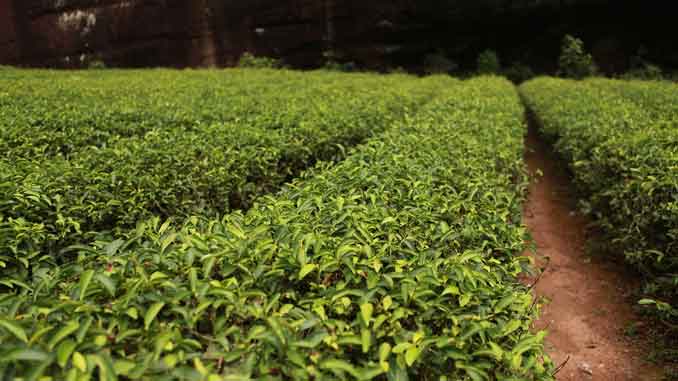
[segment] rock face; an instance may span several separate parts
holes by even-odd
[[[92,60],[102,60],[115,66],[196,66],[216,63],[218,59],[215,44],[215,24],[223,20],[213,16],[207,0],[182,1],[162,0],[7,0],[9,10],[4,13],[17,37],[12,56],[2,55],[1,60],[11,62],[18,59],[19,63],[35,66],[76,67],[85,65]]]
[[[311,54],[316,61],[325,47],[330,31],[325,20],[337,8],[333,1],[317,0],[249,0],[245,1],[229,0],[3,0],[0,4],[0,62],[38,66],[75,67],[84,66],[93,60],[101,60],[113,66],[200,66],[233,64],[244,51],[270,55],[285,56],[293,61],[306,61]]]
[[[379,17],[391,10],[403,9],[409,1],[387,1],[325,0],[2,0],[0,8],[0,63],[17,63],[32,66],[80,67],[93,60],[102,60],[113,66],[224,66],[233,64],[245,50],[257,54],[283,57],[293,65],[312,66],[320,63],[322,52],[333,47],[337,43],[345,43],[349,53],[362,57],[369,49],[372,56],[378,50],[368,44],[364,37],[369,35],[372,41],[377,34]]]
[[[13,2],[9,1],[0,2],[0,63],[4,62],[6,63],[18,61],[19,55],[16,32],[14,23],[15,19],[14,17]]]
[[[615,0],[255,0],[0,0],[0,64],[59,67],[83,67],[95,60],[104,61],[107,66],[141,67],[152,66],[232,66],[244,51],[283,58],[287,64],[297,67],[316,67],[324,62],[323,52],[334,51],[340,60],[357,62],[361,67],[376,68],[417,65],[425,54],[440,50],[470,68],[480,51],[488,48],[497,49],[504,61],[522,61],[548,69],[557,54],[559,40],[564,33],[584,34],[588,43],[616,60],[610,65],[618,65],[642,43],[643,33],[648,41],[672,41],[670,12],[661,12],[669,21],[656,23],[649,28],[628,28],[629,17],[643,18],[633,6],[621,6],[634,1]],[[618,34],[628,33],[629,38],[619,40]],[[582,15],[590,15],[589,20],[582,24]],[[675,49],[668,49],[676,61]]]

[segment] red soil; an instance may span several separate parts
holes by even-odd
[[[630,292],[637,284],[625,272],[623,267],[615,262],[587,256],[585,250],[587,220],[576,212],[576,202],[572,194],[572,185],[565,171],[559,167],[549,148],[540,139],[532,128],[526,140],[527,151],[526,159],[530,172],[534,175],[539,168],[543,173],[543,177],[536,177],[529,189],[529,198],[524,211],[524,221],[531,231],[537,246],[536,263],[545,270],[534,289],[537,296],[546,300],[534,329],[548,329],[546,350],[557,365],[567,362],[556,377],[560,381],[590,380],[613,381],[650,381],[661,380],[661,372],[658,367],[648,363],[645,359],[647,354],[639,340],[635,341],[624,334],[624,330],[634,321]]]

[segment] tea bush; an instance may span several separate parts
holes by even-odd
[[[666,82],[638,80],[628,81],[613,81],[605,79],[591,79],[589,82],[594,86],[607,91],[611,91],[641,107],[649,116],[650,122],[676,125],[674,124],[678,123],[678,114],[676,111],[676,103],[678,100],[678,95],[676,92],[676,85]]]
[[[238,67],[242,68],[271,69],[281,68],[283,66],[280,60],[274,58],[261,56],[256,56],[246,51],[240,58],[238,63]]]
[[[621,76],[622,79],[631,80],[660,80],[664,79],[664,75],[662,70],[659,66],[652,64],[648,63],[643,65],[642,67],[634,68],[628,71]]]
[[[218,220],[191,218],[181,226],[153,219],[126,235],[71,249],[78,253],[76,260],[58,267],[44,266],[21,278],[3,275],[0,302],[0,369],[7,377],[75,380],[88,378],[161,380],[332,379],[551,380],[552,364],[543,354],[543,332],[530,332],[535,307],[530,292],[514,278],[524,269],[525,230],[521,225],[521,206],[527,183],[523,161],[523,111],[516,92],[509,82],[496,78],[482,78],[462,83],[440,77],[431,79],[440,85],[435,99],[403,120],[394,120],[391,129],[355,149],[339,164],[322,163],[275,195],[262,197],[249,211],[231,213]]]
[[[664,79],[664,74],[662,68],[648,60],[648,50],[642,45],[638,50],[636,55],[632,56],[629,61],[630,67],[628,71],[621,76],[621,78],[629,80],[660,80]]]
[[[534,78],[536,76],[534,72],[531,67],[525,64],[518,62],[513,62],[510,66],[503,70],[502,74],[514,83],[517,84],[521,84],[524,82]]]
[[[236,70],[186,74],[176,71],[155,73],[138,72],[124,73],[116,80],[101,72],[103,83],[83,73],[91,81],[69,80],[54,83],[55,89],[45,90],[45,100],[37,93],[31,103],[27,92],[37,83],[33,79],[19,80],[0,99],[0,120],[4,125],[1,142],[12,154],[0,156],[0,265],[27,272],[40,261],[59,261],[61,250],[72,244],[92,240],[96,234],[133,227],[139,219],[157,216],[164,218],[198,214],[216,216],[234,209],[247,208],[255,197],[272,191],[318,160],[339,160],[346,149],[381,131],[422,104],[438,86],[435,81],[424,81],[408,76],[375,76],[328,73],[290,74],[285,72],[249,71]],[[109,86],[115,87],[135,73],[146,80],[153,79],[162,83],[149,87],[163,90],[161,94],[136,104],[147,91],[110,102]],[[236,90],[215,90],[228,85],[238,86]],[[69,94],[64,103],[57,102],[61,93]],[[85,98],[84,105],[74,105],[79,97]],[[195,94],[199,99],[180,102]],[[128,107],[128,115],[116,113]],[[210,81],[217,84],[201,86]]]
[[[284,107],[296,86],[312,88],[310,92],[317,93],[324,80],[328,85],[340,81],[339,77],[320,74],[306,76],[292,71],[230,69],[225,71],[215,70],[188,71],[162,70],[138,71],[134,70],[83,71],[73,72],[12,70],[7,78],[3,77],[3,88],[0,93],[0,157],[35,159],[41,157],[63,156],[68,159],[75,152],[84,148],[108,146],[110,140],[141,136],[152,130],[177,128],[193,130],[201,125],[217,123],[259,123],[267,121],[261,116],[270,113],[269,123],[274,126],[285,112]]]
[[[105,69],[108,67],[107,66],[103,60],[94,60],[89,62],[87,68],[89,69],[98,70]]]
[[[669,327],[675,327],[678,321],[678,192],[678,86],[667,82],[652,82],[594,79],[578,82],[548,78],[541,78],[525,83],[521,89],[529,106],[534,110],[542,125],[544,133],[556,139],[555,147],[567,161],[575,177],[576,183],[586,196],[582,206],[594,219],[597,225],[604,233],[604,244],[609,252],[623,254],[625,258],[647,277],[644,294],[653,300],[644,300],[643,304],[656,306],[659,313]]]

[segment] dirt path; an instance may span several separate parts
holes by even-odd
[[[661,380],[661,371],[643,360],[647,354],[623,333],[633,320],[628,293],[633,284],[623,277],[624,270],[614,263],[586,256],[584,249],[586,220],[575,212],[576,207],[571,191],[572,187],[566,174],[557,164],[549,147],[540,141],[533,127],[525,143],[528,149],[526,160],[532,174],[540,168],[544,176],[531,184],[529,198],[525,208],[525,223],[530,229],[537,244],[539,265],[547,267],[535,289],[537,295],[550,301],[544,306],[540,320],[534,325],[538,329],[548,329],[547,350],[558,365],[570,359],[557,376],[558,381],[598,380],[603,381],[638,381]]]

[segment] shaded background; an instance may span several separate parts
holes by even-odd
[[[461,70],[473,70],[478,53],[486,49],[495,49],[505,64],[518,61],[530,65],[536,72],[555,72],[561,39],[566,32],[582,38],[603,72],[610,74],[624,71],[641,46],[647,51],[647,59],[669,70],[678,70],[678,37],[677,14],[668,0],[645,1],[563,0],[0,0],[0,63],[26,66],[71,68],[87,66],[93,60],[103,60],[108,67],[162,67],[233,66],[243,52],[282,58],[286,64],[299,68],[321,67],[325,60],[323,52],[334,51],[340,62],[353,62],[360,68],[382,70],[397,67],[419,72],[426,54],[438,52],[458,63]]]

